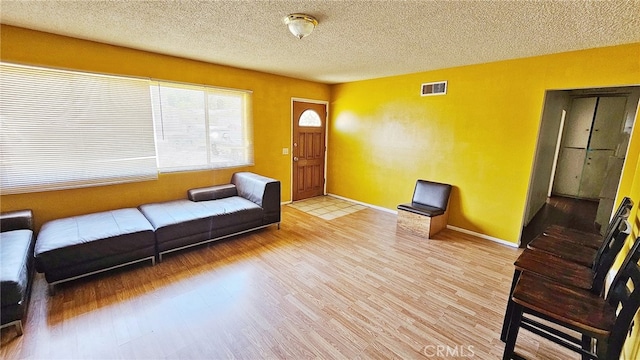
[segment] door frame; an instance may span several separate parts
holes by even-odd
[[[640,92],[640,84],[620,85],[616,86],[596,87],[557,89],[546,89],[541,110],[538,133],[534,150],[534,155],[529,176],[529,182],[527,186],[527,194],[525,198],[524,209],[520,227],[520,234],[518,240],[519,247],[522,242],[523,229],[541,208],[534,209],[532,214],[529,213],[529,209],[533,196],[534,179],[537,171],[541,171],[537,167],[540,155],[539,150],[542,142],[540,130],[546,121],[553,121],[544,117],[547,106],[547,97],[550,92],[558,93],[565,92],[570,100],[577,97],[596,96],[626,96],[631,98]],[[625,113],[626,118],[635,114],[630,131],[630,136],[628,140],[623,166],[617,185],[615,199],[617,200],[620,194],[620,187],[622,179],[622,175],[630,164],[627,162],[631,144],[636,126],[640,126],[639,122],[640,118],[640,97],[635,104],[635,110],[631,110],[627,102],[627,109],[630,113]],[[554,160],[552,172],[547,183],[549,187],[547,190],[547,198],[551,196],[551,192],[557,164]],[[556,148],[562,136],[562,131],[555,137],[556,143]]]
[[[329,102],[324,100],[311,99],[295,97],[291,97],[290,106],[290,132],[289,155],[290,187],[290,202],[293,202],[293,189],[294,185],[293,180],[293,154],[294,132],[294,121],[293,112],[294,102],[304,102],[324,105],[326,108],[327,117],[325,120],[325,131],[324,144],[325,148],[324,161],[324,176],[323,195],[327,195],[327,170],[328,152],[329,114]]]

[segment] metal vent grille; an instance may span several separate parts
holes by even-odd
[[[441,81],[437,82],[425,83],[421,85],[421,96],[445,95],[447,91],[447,81]]]

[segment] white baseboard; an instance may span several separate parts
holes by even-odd
[[[475,236],[484,239],[499,243],[507,246],[516,248],[520,246],[516,243],[505,240],[493,237],[465,229],[450,225],[447,225],[447,228],[456,231]],[[397,211],[382,207],[362,202],[333,194],[328,193],[327,195],[335,197],[344,200],[357,203],[361,205],[365,206],[386,212],[390,213],[397,214]]]
[[[447,225],[447,228],[456,231],[475,236],[484,239],[488,240],[508,246],[516,248],[520,247],[519,246],[519,244],[486,235],[465,229],[450,225]]]
[[[397,214],[397,211],[390,209],[370,204],[344,197],[333,194],[327,193],[328,196],[330,196],[347,201],[356,203],[365,206],[382,211],[394,214]]]

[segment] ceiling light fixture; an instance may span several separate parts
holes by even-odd
[[[300,39],[309,35],[314,29],[317,26],[318,22],[315,18],[309,15],[299,13],[291,14],[284,18],[284,22],[288,27],[291,33],[295,36]]]

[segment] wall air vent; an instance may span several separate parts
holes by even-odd
[[[437,82],[425,83],[421,85],[421,96],[445,95],[447,91],[447,81],[441,81]]]

